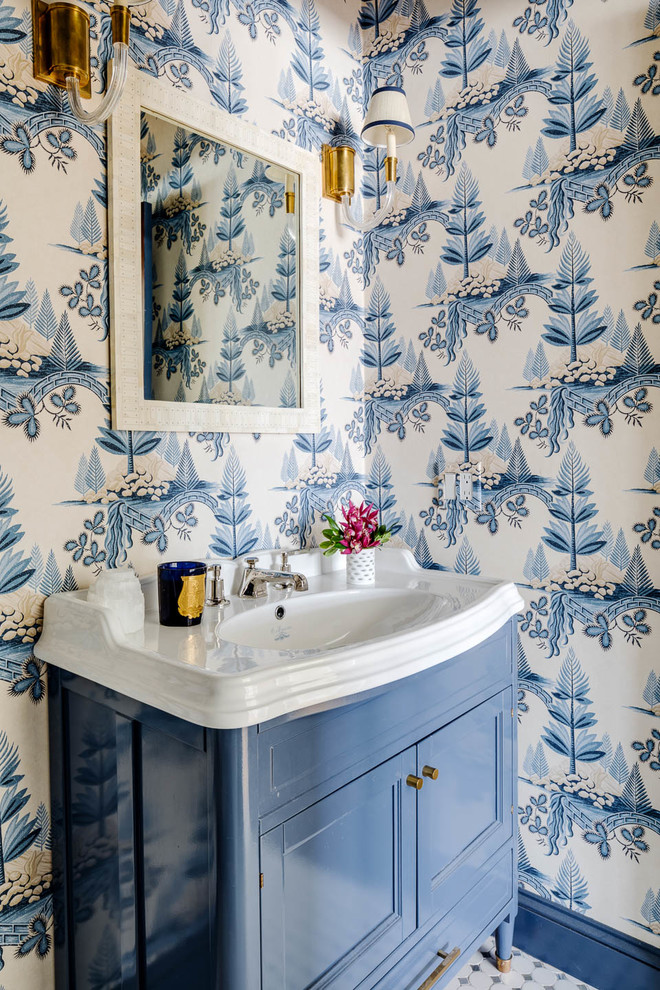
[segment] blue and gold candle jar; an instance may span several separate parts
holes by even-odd
[[[160,624],[168,626],[193,626],[201,622],[205,598],[205,588],[207,565],[201,562],[189,561],[178,561],[158,564],[158,591]]]

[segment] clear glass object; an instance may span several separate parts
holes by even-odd
[[[350,199],[347,194],[343,195],[341,200],[343,215],[346,223],[358,231],[365,232],[375,228],[389,215],[393,203],[395,190],[395,181],[388,181],[385,199],[380,208],[369,217],[363,220],[356,217],[350,205]]]
[[[87,601],[104,606],[110,610],[112,627],[115,633],[132,634],[142,629],[144,624],[145,604],[140,582],[134,572],[128,567],[103,570],[88,590]]]
[[[114,42],[113,47],[112,69],[110,83],[101,101],[94,110],[88,111],[84,109],[80,94],[79,81],[75,76],[66,76],[67,91],[71,108],[74,114],[85,123],[91,125],[105,121],[113,112],[119,102],[127,76],[129,56],[129,47],[122,42]]]

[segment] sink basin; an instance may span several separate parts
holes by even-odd
[[[219,630],[219,637],[224,641],[257,649],[289,651],[331,650],[358,644],[408,631],[437,620],[453,609],[446,598],[419,590],[380,588],[362,588],[292,598],[284,601],[262,605],[224,621]]]
[[[409,551],[388,546],[379,558],[375,586],[349,588],[342,569],[325,570],[326,560],[317,548],[296,558],[296,567],[309,579],[309,591],[252,603],[236,597],[242,563],[223,563],[231,604],[226,610],[207,608],[199,627],[167,627],[159,625],[155,578],[142,583],[148,603],[145,628],[138,633],[124,636],[109,608],[86,600],[86,591],[65,592],[47,597],[44,608],[44,631],[35,649],[36,656],[121,694],[198,725],[221,729],[242,728],[282,716],[336,703],[420,672],[463,653],[489,638],[524,605],[513,584],[420,568]],[[278,552],[272,551],[264,566],[277,567]]]

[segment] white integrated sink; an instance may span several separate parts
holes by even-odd
[[[374,587],[353,589],[306,596],[295,596],[286,601],[274,602],[225,620],[219,628],[219,636],[224,641],[261,650],[289,651],[332,650],[414,630],[454,611],[450,599],[419,590]]]
[[[243,561],[222,563],[232,604],[224,609],[206,607],[201,625],[188,628],[163,627],[158,622],[155,578],[143,580],[147,609],[144,632],[122,636],[106,607],[88,602],[84,591],[52,595],[45,601],[43,633],[35,650],[37,657],[153,707],[209,728],[241,728],[280,716],[341,703],[452,658],[485,641],[519,610],[523,603],[513,584],[418,568],[410,551],[387,547],[377,554],[375,587],[348,589],[342,560],[324,558],[318,550],[292,556],[293,569],[306,575],[310,590],[301,593],[271,589],[267,600],[243,601],[237,597]],[[260,553],[260,567],[275,566],[277,554]]]

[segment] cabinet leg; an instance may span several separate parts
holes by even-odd
[[[508,916],[498,927],[495,932],[496,944],[496,963],[498,971],[504,973],[510,972],[511,968],[512,946],[515,919]]]

